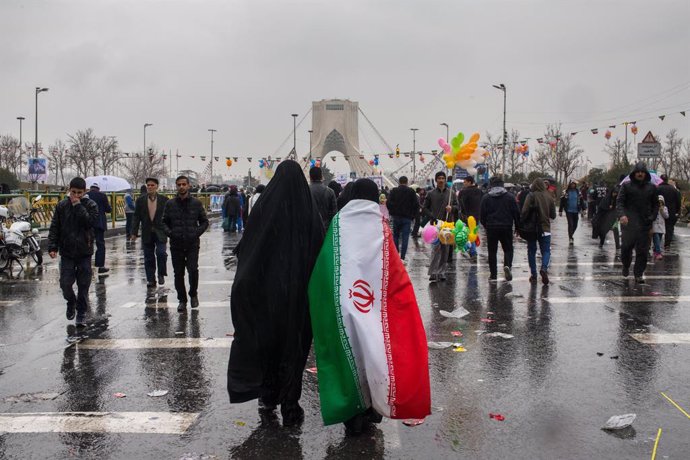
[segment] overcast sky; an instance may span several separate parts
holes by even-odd
[[[24,139],[34,139],[34,86],[50,87],[50,92],[39,95],[39,140],[44,146],[77,130],[92,127],[98,135],[117,136],[123,151],[142,151],[144,123],[154,123],[147,131],[147,141],[185,155],[208,154],[210,147],[208,128],[216,129],[216,156],[254,156],[254,172],[258,156],[272,155],[292,132],[291,113],[306,114],[314,100],[344,98],[356,101],[389,144],[411,150],[411,127],[417,128],[417,149],[432,150],[445,131],[440,122],[449,122],[452,131],[501,133],[503,97],[491,84],[504,83],[508,89],[508,130],[519,129],[523,137],[540,138],[546,123],[561,121],[566,132],[586,130],[575,137],[594,164],[605,163],[603,131],[594,137],[588,129],[637,119],[641,134],[678,128],[682,137],[690,138],[690,113],[684,118],[677,112],[690,109],[690,0],[624,1],[503,0],[391,1],[153,1],[145,0],[31,1],[0,0],[2,35],[0,42],[0,134],[19,135],[17,116],[25,116]],[[297,131],[298,155],[308,154],[310,118]],[[368,131],[369,143],[360,137],[360,148],[366,152],[385,149]],[[230,174],[246,173],[247,162],[242,160],[231,168]],[[179,167],[204,168],[199,159],[181,162]],[[279,154],[285,156],[291,147],[291,139]],[[613,136],[623,136],[623,128],[617,128]],[[663,123],[655,116],[669,114]]]

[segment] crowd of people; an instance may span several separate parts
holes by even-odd
[[[511,282],[515,235],[526,240],[531,283],[549,283],[552,222],[556,217],[556,198],[545,179],[536,179],[516,196],[506,189],[502,177],[493,177],[484,191],[468,176],[458,192],[450,186],[445,171],[436,172],[431,189],[412,188],[404,175],[392,190],[382,189],[370,179],[359,179],[342,187],[336,181],[324,185],[321,168],[311,167],[308,183],[298,162],[282,161],[269,185],[257,187],[251,197],[231,186],[223,202],[223,231],[242,233],[235,251],[237,266],[231,294],[231,313],[235,330],[228,369],[228,391],[232,404],[257,399],[262,417],[273,417],[279,405],[285,426],[299,424],[305,415],[299,404],[302,388],[302,375],[313,338],[320,381],[331,382],[321,394],[323,416],[326,424],[344,422],[348,431],[358,434],[366,423],[381,421],[381,415],[396,418],[424,418],[429,412],[427,355],[414,352],[425,340],[419,310],[405,266],[409,237],[417,238],[423,226],[474,219],[483,226],[491,283],[498,280],[498,245],[502,247],[504,280]],[[592,235],[603,246],[609,231],[613,231],[616,248],[620,248],[623,277],[628,277],[635,252],[634,279],[642,284],[651,242],[657,260],[673,241],[673,228],[680,212],[680,194],[664,175],[658,187],[642,162],[614,187],[605,190],[569,183],[559,200],[559,214],[566,212],[569,242],[572,246],[580,218],[587,213],[592,226]],[[126,200],[128,239],[141,238],[147,287],[165,284],[168,239],[180,314],[199,307],[198,291],[200,238],[210,225],[203,204],[191,195],[189,178],[181,176],[176,179],[177,195],[171,200],[158,193],[158,179],[146,178],[146,194]],[[60,254],[60,285],[67,304],[67,319],[85,326],[94,242],[99,276],[107,273],[103,235],[108,204],[94,183],[88,192],[83,178],[72,179],[67,197],[57,205],[50,227],[48,251],[51,259]],[[443,240],[431,245],[428,273],[430,283],[447,281],[453,243]],[[381,385],[397,385],[405,400],[382,396]],[[399,355],[407,358],[396,365],[405,376],[392,375],[385,361]],[[477,242],[465,246],[469,260],[477,261]],[[368,325],[361,317],[375,310],[381,316]],[[406,333],[393,336],[387,332],[404,326]],[[390,347],[391,352],[380,357],[381,347]],[[542,256],[537,267],[537,248]]]

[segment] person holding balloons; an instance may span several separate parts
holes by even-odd
[[[428,216],[432,225],[435,225],[437,220],[446,221],[457,211],[457,199],[455,195],[447,186],[447,177],[445,172],[440,171],[435,174],[436,188],[430,191],[426,196],[423,208],[423,213]],[[434,244],[432,250],[430,263],[428,272],[430,283],[446,280],[447,261],[451,246],[443,244]]]
[[[505,189],[503,179],[495,176],[490,179],[490,191],[482,198],[480,209],[480,223],[486,228],[490,274],[490,281],[497,281],[497,249],[500,242],[504,255],[504,274],[507,281],[512,281],[513,241],[513,231],[519,227],[520,213],[515,197]]]

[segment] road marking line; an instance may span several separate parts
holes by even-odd
[[[206,281],[200,281],[199,284],[202,285],[228,285],[232,284],[234,280],[208,280]]]
[[[650,344],[690,344],[690,333],[633,333],[629,335],[634,339],[641,343]]]
[[[119,306],[119,308],[132,308],[136,307],[153,308],[167,308],[172,309],[177,308],[178,303],[168,302],[155,303],[135,302],[128,302]],[[224,301],[204,301],[200,302],[200,308],[223,308],[231,306],[229,300]]]
[[[546,297],[542,299],[553,304],[595,303],[619,302],[623,303],[646,302],[653,302],[657,303],[666,302],[690,302],[690,296],[619,296],[603,297],[585,296],[583,297]]]
[[[87,339],[76,344],[77,349],[105,350],[110,349],[124,350],[125,349],[145,349],[200,348],[230,348],[232,341],[232,337],[224,337],[222,338],[185,338],[131,339]]]
[[[651,460],[655,460],[656,456],[657,449],[660,437],[661,437],[662,429],[660,428],[659,427],[656,439],[654,445],[653,451],[652,453]]]
[[[1,301],[0,302],[0,306],[11,306],[16,304],[20,302],[17,300],[3,300]]]
[[[661,392],[662,397],[663,396],[680,411],[688,418],[690,419],[690,414],[689,414],[681,407],[674,401],[663,392]]]
[[[77,412],[49,413],[0,413],[0,432],[15,433],[120,433],[153,434],[184,434],[187,430],[198,418],[198,413],[139,412]]]

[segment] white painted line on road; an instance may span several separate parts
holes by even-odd
[[[133,302],[128,302],[123,304],[118,308],[132,308],[136,307],[141,308],[163,308],[176,309],[179,303],[167,302],[155,303]],[[200,302],[200,308],[224,308],[230,306],[230,300],[224,301],[204,301]]]
[[[549,275],[549,279],[553,281],[569,281],[573,280],[594,281],[602,281],[625,280],[622,275],[578,276],[577,275],[571,276],[553,276]],[[690,279],[690,275],[645,275],[645,279],[650,280],[657,280]],[[512,281],[528,281],[530,277],[514,277]],[[489,275],[488,271],[485,275]]]
[[[599,297],[593,297],[586,296],[582,297],[545,297],[542,299],[553,304],[569,304],[576,303],[580,304],[589,303],[602,303],[617,302],[624,303],[647,302],[659,303],[664,302],[690,302],[690,296],[621,296]]]
[[[70,412],[54,413],[0,413],[0,433],[106,433],[166,434],[183,434],[197,420],[199,413],[137,412]]]
[[[206,281],[200,281],[199,284],[202,285],[230,285],[232,284],[234,280],[208,280]]]
[[[157,349],[192,348],[230,348],[232,341],[232,337],[225,337],[221,338],[165,338],[133,339],[88,339],[77,343],[76,346],[79,349],[106,350],[111,349],[115,350],[134,349]]]
[[[3,300],[1,301],[0,302],[0,306],[11,306],[16,304],[20,302],[17,300]]]
[[[634,333],[629,336],[642,343],[649,344],[690,344],[690,333]]]

